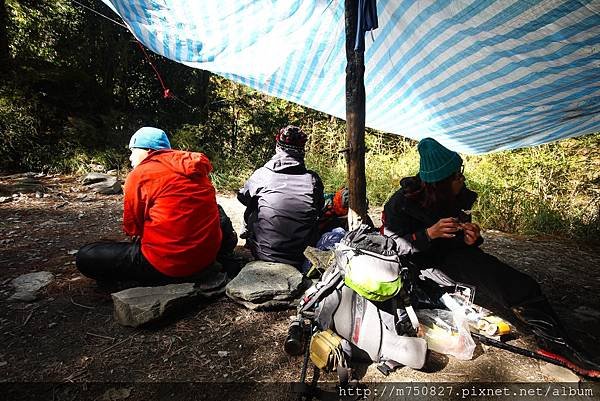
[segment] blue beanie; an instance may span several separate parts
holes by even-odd
[[[420,165],[419,176],[422,181],[428,183],[433,183],[438,182],[450,176],[459,170],[463,162],[459,154],[448,149],[432,138],[423,138],[418,145],[418,149],[420,156]]]
[[[166,134],[163,130],[151,127],[143,127],[136,131],[131,138],[129,145],[129,149],[137,148],[157,150],[166,149],[171,149],[171,146]]]

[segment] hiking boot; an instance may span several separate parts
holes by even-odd
[[[511,309],[516,317],[528,326],[536,337],[536,341],[541,349],[538,353],[553,359],[559,362],[566,367],[581,375],[597,378],[600,377],[600,364],[596,363],[586,356],[584,351],[577,349],[574,341],[571,340],[565,328],[561,325],[559,320],[546,298],[542,296],[537,298],[527,301]]]

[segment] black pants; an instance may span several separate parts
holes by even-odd
[[[222,241],[221,246],[219,252],[219,256],[226,255],[234,251],[238,241],[237,234],[234,229],[231,221],[224,210],[220,205],[217,205],[219,213],[220,221],[220,225],[222,233]]]
[[[533,299],[541,298],[542,294],[539,284],[532,278],[526,274],[520,272],[491,255],[487,254],[477,247],[466,247],[452,250],[446,250],[437,255],[419,254],[413,255],[414,261],[421,268],[435,267],[447,274],[453,280],[476,287],[475,296],[476,303],[486,306],[485,297],[506,308],[512,308]]]
[[[438,268],[454,280],[466,284],[476,286],[475,303],[491,309],[499,305],[511,310],[520,321],[526,323],[534,334],[539,346],[543,349],[559,355],[568,360],[574,365],[584,370],[589,369],[600,370],[600,365],[588,356],[586,352],[581,350],[572,339],[542,292],[538,283],[528,275],[520,272],[476,247],[467,247],[459,249],[449,250],[435,254],[413,254],[413,261],[419,269],[434,267]]]
[[[174,278],[162,274],[151,265],[142,254],[139,241],[133,242],[116,242],[107,241],[88,244],[81,248],[76,255],[76,266],[83,275],[99,281],[135,281],[146,284],[160,284],[180,282],[186,278]],[[228,216],[219,204],[218,206],[221,229],[223,236],[217,260],[226,259],[231,255],[237,244],[237,235]]]
[[[78,269],[83,275],[96,280],[105,282],[126,281],[134,281],[146,284],[162,284],[175,281],[177,280],[162,274],[151,265],[142,254],[139,241],[131,242],[111,242],[107,241],[93,243],[86,245],[80,249],[76,255],[76,265]]]

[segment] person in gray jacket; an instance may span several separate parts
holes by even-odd
[[[276,137],[276,153],[266,164],[255,171],[238,193],[238,200],[247,207],[244,216],[246,232],[239,236],[246,239],[246,246],[258,260],[290,264],[299,269],[304,259],[303,252],[307,246],[314,246],[318,239],[318,221],[324,202],[322,181],[317,173],[306,169],[304,162],[304,152],[307,136],[300,128],[290,125],[280,130]]]

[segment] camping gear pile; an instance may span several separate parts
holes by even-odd
[[[348,232],[333,249],[333,257],[319,280],[306,291],[300,303],[297,316],[290,325],[284,348],[289,355],[305,355],[300,382],[304,385],[309,359],[314,365],[312,386],[316,387],[320,372],[336,372],[341,386],[351,384],[353,377],[349,362],[377,362],[379,371],[386,376],[401,365],[420,370],[424,367],[428,348],[461,359],[471,359],[476,345],[470,332],[486,334],[487,338],[498,339],[512,330],[510,325],[487,310],[472,304],[475,288],[455,283],[438,271],[415,272],[405,255],[399,255],[395,241],[362,224],[358,229]],[[425,282],[440,290],[432,295],[424,294]],[[416,307],[426,306],[415,311]]]
[[[285,347],[288,354],[299,355],[304,351],[317,368],[324,371],[336,371],[341,383],[347,383],[352,377],[346,361],[355,360],[378,362],[394,366],[403,365],[418,369],[424,366],[427,348],[426,340],[415,336],[420,325],[410,301],[410,284],[409,271],[401,261],[393,240],[380,234],[364,224],[356,230],[348,232],[334,249],[334,259],[319,281],[306,292],[299,306],[297,318],[290,327]],[[303,369],[303,380],[305,376],[306,365]],[[306,328],[305,321],[310,322]]]

